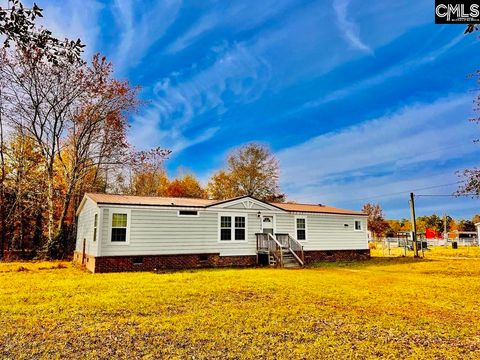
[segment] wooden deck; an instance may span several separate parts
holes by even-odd
[[[257,254],[267,255],[269,264],[280,267],[301,267],[305,265],[304,256],[303,245],[289,234],[275,234],[273,235],[269,233],[256,233],[257,249]]]

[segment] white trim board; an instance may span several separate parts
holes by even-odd
[[[294,235],[295,239],[302,243],[308,242],[309,237],[308,232],[308,217],[304,215],[295,215],[294,218]],[[305,221],[305,240],[302,240],[298,239],[297,230],[297,219],[304,219]]]

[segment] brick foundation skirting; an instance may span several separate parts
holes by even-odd
[[[363,260],[370,259],[370,249],[364,249],[360,250],[333,250],[311,251],[305,251],[304,254],[305,259],[305,263],[308,264],[315,262],[326,261],[344,261]]]
[[[221,256],[218,254],[188,254],[166,255],[124,256],[107,256],[96,257],[88,255],[82,256],[81,252],[75,252],[73,261],[78,264],[82,264],[90,271],[96,273],[137,271],[149,271],[167,269],[182,269],[201,268],[224,267],[250,267],[257,265],[257,258],[255,255],[249,256]],[[363,250],[340,250],[304,251],[305,264],[322,261],[343,261],[364,260],[370,258],[370,249]]]
[[[88,261],[84,265],[91,271],[97,273],[116,272],[139,271],[149,271],[167,269],[181,269],[200,268],[223,267],[242,267],[255,266],[257,259],[255,255],[249,256],[221,256],[218,254],[188,254],[166,255],[125,256],[112,256],[88,257]],[[75,253],[74,260],[77,263],[81,263],[82,253]]]

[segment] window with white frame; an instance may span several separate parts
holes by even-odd
[[[306,240],[306,218],[296,218],[296,234],[297,240]]]
[[[220,218],[220,241],[246,241],[246,217],[237,215],[221,215]]]
[[[127,234],[128,214],[126,213],[112,213],[111,234],[111,242],[127,242]]]
[[[94,217],[93,235],[93,242],[96,242],[97,238],[98,219],[98,214],[95,214]]]
[[[235,240],[245,240],[246,238],[245,234],[246,228],[246,222],[245,217],[241,216],[235,216]]]
[[[231,217],[229,216],[221,216],[220,223],[220,240],[224,241],[228,241],[232,240],[232,228]]]
[[[355,220],[354,227],[355,230],[357,231],[361,231],[362,229],[362,221],[360,220]]]

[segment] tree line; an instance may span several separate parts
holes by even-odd
[[[113,66],[103,55],[97,53],[89,62],[82,60],[83,45],[80,40],[57,40],[48,29],[35,27],[35,19],[42,16],[42,9],[35,4],[29,10],[18,0],[8,0],[6,9],[0,8],[0,34],[5,38],[0,51],[0,258],[6,254],[36,257],[62,258],[72,253],[75,235],[75,212],[85,192],[105,192],[138,195],[223,199],[237,196],[250,195],[264,200],[281,201],[286,197],[278,191],[278,162],[266,146],[252,143],[235,150],[228,156],[226,168],[213,175],[206,187],[202,186],[194,174],[188,173],[170,180],[163,165],[171,152],[167,149],[157,148],[139,151],[129,144],[127,138],[128,116],[143,104],[138,98],[139,88],[114,77]]]
[[[88,129],[105,120],[105,114],[95,113],[96,120],[82,123],[81,119],[90,111],[102,108],[98,104],[107,102],[108,94],[116,85],[108,78],[111,73],[109,65],[98,57],[88,67],[81,57],[84,45],[78,40],[58,40],[47,28],[37,28],[34,23],[38,17],[42,17],[42,9],[35,4],[28,9],[18,0],[8,0],[5,8],[0,7],[0,34],[2,41],[0,52],[0,257],[3,257],[5,247],[11,248],[14,243],[23,249],[27,236],[33,245],[43,242],[45,222],[48,241],[44,246],[52,255],[64,232],[67,211],[71,204],[73,191],[80,179],[86,176],[83,172],[90,166],[87,153],[90,149],[85,149],[85,133],[94,134]],[[65,200],[57,204],[58,190],[53,183],[63,183],[65,190]],[[58,180],[58,174],[63,175],[62,181]],[[55,213],[60,214],[55,224]]]
[[[386,220],[380,204],[366,203],[361,210],[368,215],[367,223],[369,231],[371,231],[374,238],[385,237],[396,237],[398,233],[407,232],[412,232],[412,224],[410,219],[394,219]],[[438,233],[443,233],[446,227],[447,232],[455,231],[466,232],[475,232],[476,228],[475,224],[480,222],[480,214],[475,215],[470,219],[462,219],[456,220],[447,215],[442,217],[435,214],[427,216],[420,216],[416,218],[417,234],[424,234],[427,229],[431,229]]]
[[[69,240],[72,236],[74,211],[84,191],[105,191],[108,186],[107,174],[111,168],[125,163],[131,152],[126,138],[127,114],[138,106],[137,93],[138,89],[114,78],[112,64],[99,55],[95,55],[90,63],[80,62],[53,63],[45,60],[44,54],[36,49],[17,48],[12,50],[3,49],[0,55],[1,143],[1,190],[2,206],[0,210],[2,221],[2,239],[8,239],[7,248],[25,249],[28,241],[32,246],[42,243],[42,234],[46,235],[45,250],[50,257],[62,257],[69,249]]]

